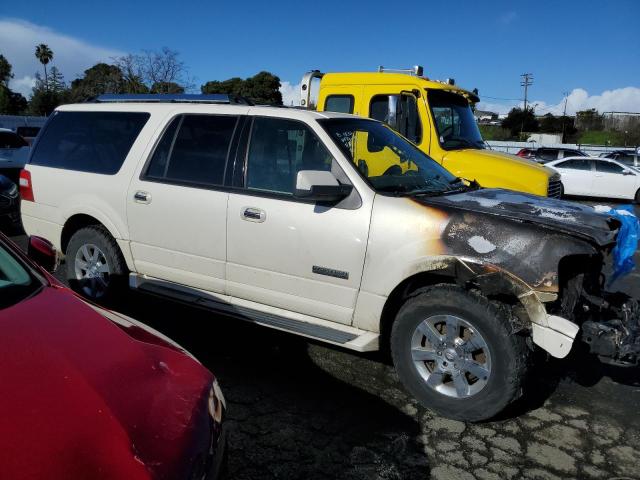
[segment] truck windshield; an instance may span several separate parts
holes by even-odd
[[[434,119],[440,145],[446,150],[465,149],[484,149],[485,145],[468,102],[465,98],[458,94],[439,90],[428,90],[428,100]]]
[[[42,286],[41,282],[14,256],[10,252],[0,240],[0,310],[12,306],[30,295]]]
[[[376,191],[399,195],[418,194],[435,195],[463,190],[467,188],[462,181],[454,176],[408,141],[387,126],[379,122],[363,119],[336,118],[319,121],[343,152],[361,174]]]

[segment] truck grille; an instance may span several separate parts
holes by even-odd
[[[554,176],[549,180],[548,191],[548,197],[553,198],[561,198],[562,190],[562,185],[559,176]]]

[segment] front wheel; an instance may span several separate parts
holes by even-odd
[[[636,204],[639,204],[640,206],[640,189],[636,192],[635,196],[635,200]]]
[[[124,290],[128,271],[124,260],[117,244],[106,229],[100,226],[90,226],[81,229],[74,233],[69,242],[66,252],[66,267],[67,279],[71,288],[91,300],[101,302],[111,302]]]
[[[470,292],[453,285],[439,285],[419,290],[406,301],[398,313],[391,332],[391,347],[394,364],[401,382],[424,406],[450,418],[468,421],[479,421],[493,417],[520,395],[526,372],[528,349],[524,338],[511,333],[508,318],[503,307],[474,292]]]

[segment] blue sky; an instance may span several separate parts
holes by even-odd
[[[456,2],[407,1],[399,2],[328,0],[321,2],[260,1],[228,2],[97,1],[59,2],[53,8],[50,2],[31,0],[27,2],[3,2],[0,6],[0,50],[15,66],[14,88],[28,90],[29,81],[40,67],[32,53],[35,43],[48,42],[56,55],[55,62],[70,81],[93,62],[116,54],[166,46],[179,51],[198,85],[209,80],[252,75],[260,70],[270,70],[293,87],[307,69],[318,68],[324,71],[374,70],[377,66],[404,67],[421,63],[430,78],[455,77],[459,86],[478,88],[487,108],[506,109],[522,97],[519,75],[525,71],[535,74],[530,94],[539,111],[556,111],[565,91],[572,92],[570,109],[593,105],[601,109],[640,111],[640,0],[487,1],[463,0]]]

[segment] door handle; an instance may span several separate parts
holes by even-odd
[[[136,191],[134,195],[134,200],[139,203],[147,204],[151,203],[151,196],[148,192],[140,191]]]
[[[251,207],[243,207],[241,210],[241,217],[243,220],[255,222],[260,223],[264,222],[266,219],[266,212],[262,209]]]

